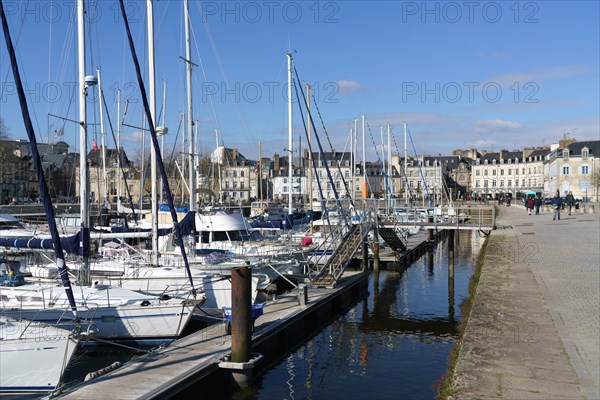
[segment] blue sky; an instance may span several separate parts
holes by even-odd
[[[353,120],[365,114],[369,129],[366,135],[368,159],[376,161],[375,146],[380,146],[380,128],[390,122],[399,151],[403,153],[403,121],[407,122],[418,154],[450,154],[454,148],[512,149],[535,145],[549,145],[567,133],[581,140],[600,140],[600,84],[599,1],[480,2],[363,1],[231,2],[190,2],[193,29],[192,60],[202,67],[194,68],[194,117],[200,121],[200,143],[202,151],[211,151],[216,144],[215,129],[226,146],[238,148],[246,157],[256,159],[260,140],[263,156],[283,153],[288,144],[285,86],[287,82],[285,51],[292,50],[301,84],[310,83],[315,89],[315,96],[330,139],[336,151],[345,150]],[[71,17],[74,2],[4,1],[13,38],[17,43],[21,71],[27,84],[38,139],[54,141],[61,122],[47,113],[78,119],[78,101],[71,82],[76,82],[76,25]],[[141,126],[141,102],[117,1],[88,2],[88,75],[100,67],[111,118],[117,120],[115,88],[120,86],[129,103],[125,123]],[[169,128],[165,149],[170,154],[185,104],[184,42],[182,1],[155,1],[157,105],[162,108],[163,80],[167,82],[166,123]],[[0,113],[14,139],[25,138],[3,36],[0,54]],[[145,33],[145,2],[127,2],[139,57],[144,58],[147,48]],[[122,127],[123,143],[132,155],[140,150],[140,130]],[[294,147],[307,143],[296,103],[294,107]],[[66,122],[63,139],[78,150],[78,125]],[[99,110],[91,97],[88,122],[99,123]],[[99,125],[90,126],[89,139],[100,142]],[[324,129],[317,120],[317,133],[329,151]],[[109,147],[115,147],[110,136],[106,139]],[[359,146],[363,146],[359,121]]]

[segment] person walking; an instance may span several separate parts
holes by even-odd
[[[542,203],[541,197],[537,195],[534,201],[535,211],[535,215],[540,215],[540,207]]]
[[[565,198],[567,207],[568,207],[568,214],[570,217],[572,209],[572,208],[575,204],[575,200],[571,190],[569,191]]]
[[[531,215],[532,211],[534,207],[534,201],[533,196],[528,196],[526,200],[526,204],[527,210],[529,215]]]
[[[556,219],[560,220],[560,211],[563,205],[563,201],[559,194],[559,192],[557,191],[554,198],[552,200],[553,206],[555,206],[553,220],[557,220]]]

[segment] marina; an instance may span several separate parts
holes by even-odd
[[[519,16],[538,3],[512,4],[513,21],[493,21],[491,26],[531,40],[540,51],[535,64],[519,53],[531,50],[486,25],[476,21],[439,21],[422,29],[439,5],[353,2],[311,4],[287,2],[281,17],[269,9],[269,23],[228,18],[257,4],[198,2],[118,1],[111,4],[88,0],[29,4],[0,0],[1,41],[0,176],[0,396],[7,399],[248,399],[393,398],[451,400],[599,399],[599,273],[600,144],[593,101],[583,109],[571,107],[597,91],[597,60],[561,41],[571,38],[588,45],[600,5],[586,1],[564,9],[551,2],[544,4],[544,18],[522,27]],[[407,39],[432,53],[416,60],[398,46]],[[575,66],[544,65],[544,40],[554,43],[546,55],[556,63],[572,60]],[[555,36],[558,21],[583,21],[568,25],[568,35]],[[568,128],[548,141],[548,128],[568,124]],[[483,87],[485,102],[473,105],[476,87]],[[490,99],[490,88],[500,96],[504,85],[510,99]],[[462,86],[469,87],[469,100],[461,99]],[[467,84],[446,84],[461,75]],[[564,94],[564,81],[570,81],[573,93]],[[296,7],[297,21],[290,21],[290,7]],[[507,60],[528,68],[508,69]],[[378,29],[355,29],[374,22]],[[387,61],[369,65],[385,53]],[[422,7],[421,23],[412,20]]]
[[[403,266],[399,263],[384,263],[388,266],[380,272],[372,271],[366,274],[354,268],[347,272],[335,289],[311,288],[307,290],[306,305],[302,305],[297,292],[279,295],[273,300],[267,301],[263,314],[257,319],[252,341],[252,350],[264,355],[259,364],[253,370],[258,380],[263,372],[271,370],[270,366],[278,363],[289,350],[302,345],[307,339],[331,330],[331,320],[335,321],[357,307],[372,307],[390,309],[380,301],[391,296],[405,298],[401,303],[405,317],[395,322],[391,320],[376,322],[377,315],[364,322],[366,331],[401,332],[408,337],[431,335],[432,341],[449,350],[457,332],[456,326],[461,317],[458,307],[448,296],[447,259],[443,255],[447,248],[443,239],[435,249],[435,263],[430,266],[426,256],[416,258],[412,266]],[[114,371],[71,389],[66,389],[61,398],[96,398],[99,392],[113,391],[122,398],[185,398],[186,389],[192,390],[194,394],[213,391],[214,384],[220,391],[229,386],[227,372],[218,366],[231,349],[230,339],[221,322],[186,336],[161,350],[154,351],[147,356],[138,356]],[[483,239],[472,242],[473,233],[463,238],[457,254],[455,295],[458,302],[465,295],[468,279],[473,270],[472,263]],[[414,276],[411,280],[409,293],[402,294],[402,287],[408,290],[398,279],[406,275]],[[446,355],[437,361],[439,370],[443,371],[446,360]],[[427,289],[417,282],[428,282],[435,285]],[[416,295],[415,302],[409,299]],[[433,317],[441,313],[445,316]],[[431,377],[432,382],[439,378]]]

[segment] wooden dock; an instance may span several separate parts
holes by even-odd
[[[164,399],[173,397],[192,387],[195,398],[219,384],[229,384],[230,372],[219,367],[219,362],[230,353],[231,337],[225,333],[225,323],[217,323],[174,342],[170,345],[146,355],[135,358],[116,370],[90,381],[82,384],[57,397],[63,399],[89,400],[110,398],[121,399]],[[346,271],[336,288],[308,288],[308,303],[302,306],[295,291],[268,301],[263,315],[257,319],[252,341],[253,352],[259,353],[264,356],[254,369],[255,374],[265,370],[283,354],[324,326],[334,318],[360,300],[367,296],[368,274],[358,271]]]

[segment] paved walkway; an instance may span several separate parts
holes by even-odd
[[[500,206],[499,229],[492,233],[487,249],[484,266],[452,381],[454,399],[600,399],[600,267],[600,214],[574,214],[570,216],[563,212],[560,221],[553,221],[551,211],[542,211],[541,215],[528,215],[520,206],[506,207]]]

